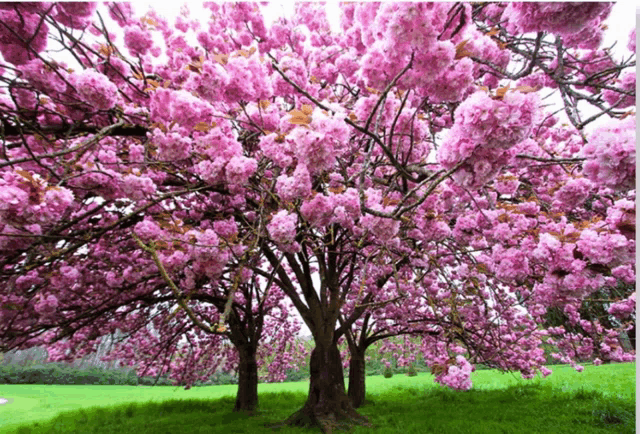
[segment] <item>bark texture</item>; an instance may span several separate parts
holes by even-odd
[[[352,348],[351,354],[349,375],[348,396],[353,407],[358,408],[364,404],[366,392],[365,379],[365,357],[364,352],[358,351],[354,351]]]
[[[258,404],[258,366],[256,358],[256,349],[251,345],[238,346],[239,355],[238,378],[238,389],[234,411],[240,411],[249,413],[253,413],[256,409]]]

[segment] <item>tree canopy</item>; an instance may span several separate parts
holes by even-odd
[[[166,373],[187,386],[224,364],[237,367],[241,381],[236,409],[252,410],[257,403],[257,366],[269,357],[270,379],[277,380],[305,354],[296,341],[301,319],[313,335],[309,400],[287,423],[317,424],[326,432],[343,423],[365,422],[345,392],[339,342],[344,338],[357,361],[372,342],[394,335],[420,336],[419,352],[441,384],[468,390],[474,362],[521,372],[524,377],[546,374],[544,345],[555,346],[554,357],[581,370],[580,362],[631,361],[636,351],[621,344],[620,333],[635,329],[635,33],[615,50],[601,46],[611,3],[342,3],[339,33],[332,31],[321,4],[297,3],[294,16],[266,24],[259,5],[252,3],[204,3],[209,17],[197,20],[185,10],[171,22],[152,11],[137,16],[131,3],[0,3],[0,350],[46,345],[53,360],[73,359],[95,350],[102,337],[116,333],[123,338],[111,356],[131,361],[148,373]]]

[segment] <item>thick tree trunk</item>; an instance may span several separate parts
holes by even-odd
[[[290,425],[303,426],[319,426],[324,433],[330,433],[337,429],[347,429],[355,424],[367,424],[366,418],[357,413],[351,403],[345,391],[343,373],[340,354],[336,344],[331,344],[324,346],[318,344],[311,354],[310,369],[310,386],[308,398],[303,408],[291,416],[285,423]]]
[[[351,349],[351,354],[349,375],[348,396],[354,408],[358,408],[364,404],[365,396],[365,358],[364,351]]]
[[[258,402],[258,365],[256,359],[256,348],[251,345],[246,345],[237,347],[239,354],[238,379],[238,389],[234,411],[242,411],[251,413],[256,410]]]

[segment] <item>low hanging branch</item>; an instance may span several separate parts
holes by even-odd
[[[75,147],[52,153],[32,156],[7,161],[0,163],[0,168],[7,166],[10,166],[26,162],[37,161],[46,158],[54,158],[78,151],[94,144],[106,136],[115,135],[115,132],[122,128],[126,124],[122,121],[119,122],[101,129],[93,131],[96,134],[88,140]],[[21,130],[15,127],[4,125],[4,136],[19,135]],[[12,135],[11,128],[16,129]]]
[[[154,262],[158,268],[163,278],[172,291],[180,307],[185,310],[188,316],[196,326],[206,332],[211,333],[221,332],[219,329],[217,330],[210,326],[205,324],[197,318],[195,314],[187,304],[180,294],[180,290],[179,289],[168,274],[164,266],[158,257],[157,252],[153,245],[147,245],[134,233],[132,233],[133,238],[140,247],[151,255]],[[225,314],[227,311],[227,307],[225,307]]]

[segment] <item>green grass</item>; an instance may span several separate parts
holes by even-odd
[[[547,379],[524,380],[514,374],[504,374],[494,371],[479,371],[473,374],[474,389],[466,392],[451,391],[434,384],[432,375],[422,373],[413,378],[398,374],[388,380],[380,376],[367,377],[367,404],[358,411],[369,417],[373,428],[357,427],[352,433],[453,433],[457,434],[508,433],[635,433],[635,363],[584,367],[584,372],[579,373],[566,366],[553,367],[554,373]],[[147,388],[131,386],[58,386],[0,385],[0,395],[14,400],[9,404],[0,406],[0,432],[15,433],[154,433],[272,433],[271,425],[281,421],[303,405],[309,382],[260,384],[260,412],[252,417],[231,412],[236,386],[211,386],[185,390],[172,387]],[[312,430],[285,428],[276,431],[282,433],[317,432]]]

